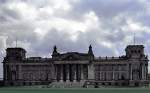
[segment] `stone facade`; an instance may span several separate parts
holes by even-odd
[[[148,80],[150,80],[150,74],[148,74]]]
[[[47,85],[59,83],[64,84],[67,82],[79,82],[80,86],[83,87],[94,86],[92,87],[109,86],[146,86],[149,84],[148,79],[148,58],[144,53],[144,46],[142,45],[128,45],[125,50],[126,54],[122,56],[118,57],[95,57],[92,50],[92,46],[90,44],[89,48],[88,53],[69,52],[65,53],[59,53],[56,46],[55,45],[53,50],[52,57],[52,58],[31,57],[27,58],[26,57],[26,51],[22,48],[7,48],[6,53],[6,57],[5,57],[3,62],[4,80],[4,85],[7,86],[16,86],[35,85]],[[70,85],[73,83],[69,83]],[[82,86],[80,85],[83,84]]]

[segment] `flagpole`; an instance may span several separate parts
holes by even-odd
[[[133,42],[135,46],[135,31],[134,33]]]
[[[17,40],[17,36],[16,39],[16,49],[17,47],[17,42],[18,44]]]

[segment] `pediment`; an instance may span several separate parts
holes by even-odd
[[[80,59],[80,55],[76,53],[68,53],[64,55],[63,54],[62,60],[79,60]]]

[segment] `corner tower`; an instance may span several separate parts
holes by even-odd
[[[129,72],[130,86],[141,86],[148,85],[148,77],[147,79],[148,75],[148,57],[145,55],[144,50],[144,46],[142,45],[128,45],[125,50],[126,52],[126,56],[128,60],[129,68]]]
[[[26,53],[25,49],[21,48],[7,48],[6,51],[6,55],[5,60],[14,60],[18,61],[26,58]]]
[[[144,46],[142,45],[128,45],[125,50],[126,52],[126,57],[131,58],[140,58],[145,57],[144,50]]]
[[[4,58],[3,65],[3,69],[4,69],[3,71],[4,85],[9,85],[7,86],[15,84],[11,81],[15,81],[20,78],[18,78],[19,74],[18,74],[19,72],[20,64],[18,64],[23,62],[23,59],[27,58],[26,57],[26,51],[22,48],[14,47],[16,48],[7,48],[6,51],[6,57]]]

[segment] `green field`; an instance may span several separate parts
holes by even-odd
[[[150,88],[106,88],[90,89],[85,88],[81,89],[73,89],[75,88],[69,89],[58,89],[42,88],[0,88],[0,93],[150,93]]]

